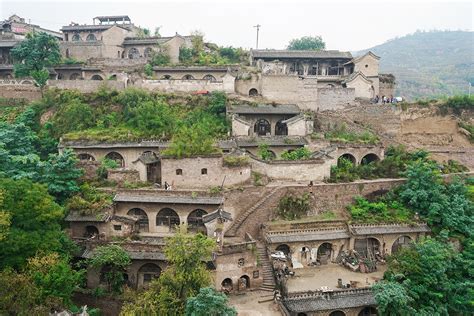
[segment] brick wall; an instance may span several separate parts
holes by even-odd
[[[41,92],[38,88],[31,84],[25,84],[23,85],[19,84],[17,85],[0,85],[0,97],[5,98],[26,99],[30,101],[37,100],[41,98]]]

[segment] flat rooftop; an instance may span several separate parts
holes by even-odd
[[[370,287],[377,281],[383,278],[383,274],[387,270],[387,266],[378,264],[377,267],[377,271],[370,273],[353,272],[340,264],[330,264],[312,267],[298,269],[294,269],[295,277],[288,278],[287,283],[289,293],[295,292],[312,291],[316,291],[321,289],[321,287],[326,286],[330,289],[335,290],[341,290],[337,287],[338,279],[341,278],[344,285],[352,281],[359,282],[357,288]]]

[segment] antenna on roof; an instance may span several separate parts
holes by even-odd
[[[258,49],[259,34],[259,30],[261,26],[262,25],[258,24],[253,27],[257,29],[256,45],[256,49]]]

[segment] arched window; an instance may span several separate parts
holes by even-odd
[[[145,47],[144,53],[144,57],[149,58],[147,57],[151,57],[153,51],[152,48],[148,47],[146,49]]]
[[[136,59],[140,57],[140,54],[138,49],[134,47],[133,47],[129,49],[128,56],[129,59]]]
[[[182,169],[176,169],[176,175],[182,175],[183,173]]]
[[[97,41],[96,36],[93,34],[91,33],[87,35],[86,40],[87,41]]]
[[[188,215],[187,220],[188,228],[190,231],[197,232],[201,232],[205,234],[207,233],[207,231],[205,225],[203,224],[202,217],[207,214],[207,212],[201,209],[196,209]]]
[[[80,153],[82,154],[78,154],[78,159],[82,161],[95,161],[95,158],[91,155],[87,153]]]
[[[182,78],[182,80],[193,80],[195,79],[192,75],[188,74],[186,76],[185,74]]]
[[[254,129],[254,131],[257,135],[262,136],[266,136],[266,135],[271,133],[271,126],[269,122],[267,120],[263,119],[259,119],[255,124]]]
[[[340,166],[342,162],[343,158],[344,159],[350,162],[354,165],[356,164],[356,158],[351,154],[347,153],[342,155],[338,158],[338,166]]]
[[[375,154],[371,153],[366,155],[362,158],[361,163],[362,165],[366,165],[370,163],[375,162],[380,160],[378,156]]]
[[[159,226],[166,226],[172,228],[180,224],[180,219],[178,215],[173,209],[169,208],[162,208],[158,213],[156,217],[156,225]]]
[[[207,168],[202,168],[201,171],[202,176],[203,175],[207,175],[207,170],[208,172]]]
[[[223,291],[227,292],[231,292],[233,289],[233,282],[231,278],[227,278],[223,280],[221,284]]]
[[[81,41],[81,38],[79,34],[74,34],[72,37],[72,41]]]
[[[84,237],[89,238],[95,238],[99,235],[99,231],[98,228],[92,225],[88,225],[90,226],[86,226],[85,229]]]
[[[412,239],[408,236],[401,236],[393,243],[392,248],[392,254],[393,254],[400,250],[400,249],[408,247],[411,243],[412,245]]]
[[[124,159],[122,155],[116,152],[110,152],[104,157],[107,159],[113,160],[117,163],[120,168],[122,168],[125,166]]]
[[[162,79],[167,80],[173,79],[172,78],[172,76],[170,75],[164,75],[163,74]]]
[[[77,80],[81,78],[81,75],[78,73],[74,73],[70,75],[69,79],[72,80]]]
[[[151,263],[145,263],[147,264],[142,265],[138,271],[138,279],[141,280],[143,285],[147,285],[149,283],[154,279],[159,278],[160,275],[162,270],[161,269],[158,265]]]
[[[91,78],[91,80],[103,80],[103,79],[100,75],[96,74],[97,75],[93,75]]]
[[[149,230],[149,220],[147,215],[145,211],[139,208],[134,208],[130,210],[129,210],[127,214],[128,215],[137,217],[138,219],[137,223],[139,232],[148,232]]]
[[[58,73],[57,79],[59,80],[64,79],[64,77],[62,73]]]
[[[254,97],[258,96],[258,90],[254,88],[253,88],[249,90],[249,96]]]
[[[287,257],[289,255],[290,251],[290,247],[286,244],[283,244],[279,245],[276,249],[276,251],[280,251],[284,253]]]
[[[209,74],[205,75],[203,78],[204,80],[208,80],[212,82],[216,82],[217,81],[215,77]]]
[[[277,122],[275,126],[275,135],[288,135],[288,128],[286,123],[283,123],[283,120],[281,120]]]

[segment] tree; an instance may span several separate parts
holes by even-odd
[[[110,244],[111,245],[101,246],[95,248],[93,257],[91,258],[89,263],[92,268],[101,269],[105,269],[105,274],[104,276],[108,286],[108,290],[115,293],[121,293],[123,284],[125,283],[124,275],[126,267],[130,264],[131,260],[129,255],[123,248],[118,245]]]
[[[287,49],[292,50],[321,50],[325,49],[326,46],[324,41],[323,41],[321,36],[305,36],[298,39],[295,39],[291,40],[287,48]]]
[[[197,296],[188,298],[186,305],[186,316],[236,316],[237,312],[234,307],[228,307],[228,299],[226,295],[218,292],[214,289],[210,287],[201,288]]]
[[[57,154],[50,154],[48,160],[42,164],[43,169],[42,171],[43,175],[40,182],[44,182],[48,187],[48,190],[50,194],[56,197],[58,201],[62,202],[73,194],[79,191],[78,179],[83,175],[84,171],[81,169],[77,168],[77,164],[78,160],[74,152],[70,149],[66,149],[63,153]]]
[[[6,238],[6,237],[8,233],[11,222],[11,215],[7,212],[3,211],[4,194],[4,190],[0,190],[0,241]]]
[[[210,273],[206,268],[205,262],[210,260],[212,251],[215,247],[215,241],[201,234],[192,235],[185,232],[186,226],[181,226],[179,230],[174,236],[167,239],[164,251],[169,265],[159,278],[151,282],[149,289],[139,296],[133,301],[125,304],[122,310],[122,315],[184,315],[187,299],[197,295],[202,287],[208,287],[211,283],[211,277]]]
[[[413,303],[413,300],[408,294],[405,288],[400,284],[396,282],[383,280],[383,281],[376,283],[372,288],[375,293],[375,298],[377,302],[377,308],[378,312],[382,315],[393,316],[400,316],[415,315],[414,309],[409,305]]]
[[[269,149],[269,145],[265,143],[261,143],[258,148],[258,152],[257,152],[261,159],[265,161],[269,161],[275,159],[274,155]]]
[[[14,69],[15,76],[20,77],[31,76],[40,88],[42,93],[49,77],[49,72],[47,68],[59,63],[61,59],[58,40],[53,36],[43,32],[37,33],[36,32],[27,34],[26,39],[12,49],[11,52],[15,62]]]
[[[0,241],[0,268],[7,267],[19,268],[25,265],[28,258],[32,257],[39,251],[55,251],[61,253],[66,253],[70,250],[71,242],[61,230],[61,223],[64,216],[64,210],[55,202],[53,198],[48,192],[46,186],[32,182],[31,180],[25,179],[14,180],[12,179],[0,179],[0,190],[3,191],[3,211],[8,212],[11,216],[11,223],[8,235],[4,240]]]
[[[39,255],[32,258],[28,259],[28,263],[24,273],[30,276],[38,288],[40,293],[40,297],[42,301],[57,301],[62,307],[66,307],[72,304],[71,298],[75,289],[82,283],[84,275],[84,270],[76,271],[72,269],[67,259],[62,257],[57,253],[49,253],[51,254]]]

